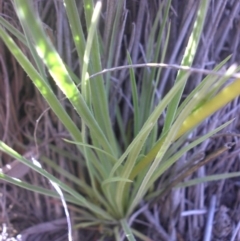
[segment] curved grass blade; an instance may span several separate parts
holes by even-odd
[[[41,26],[39,18],[35,16],[33,8],[28,0],[23,5],[21,0],[15,0],[16,8],[19,18],[22,24],[28,28],[38,53],[47,67],[51,75],[56,83],[69,100],[79,115],[81,117],[98,139],[102,146],[106,151],[110,153],[115,154],[112,148],[103,132],[88,107],[83,97],[80,93],[74,82],[72,80],[66,68],[51,42],[46,36]]]
[[[194,25],[193,30],[189,39],[184,55],[181,65],[186,66],[191,66],[193,62],[197,49],[200,39],[206,15],[208,9],[209,1],[207,0],[202,0],[199,7],[197,14],[197,18]],[[184,85],[182,89],[179,92],[174,98],[168,108],[166,118],[164,125],[163,132],[161,133],[165,133],[171,126],[175,118],[176,113],[185,85]],[[178,82],[181,77],[184,73],[183,71],[179,71],[177,77],[176,82]]]
[[[76,199],[77,199],[82,206],[84,206],[93,212],[94,212],[100,215],[105,219],[113,220],[112,219],[112,218],[109,214],[87,200],[81,195],[71,188],[49,173],[45,170],[37,166],[32,162],[20,155],[15,151],[4,143],[0,141],[0,150],[5,153],[9,155],[15,159],[26,165],[32,169],[53,182],[55,182],[61,189],[65,191],[71,195]]]
[[[25,189],[28,190],[44,195],[55,198],[60,198],[58,194],[54,191],[49,190],[44,188],[33,185],[19,179],[11,177],[1,172],[0,173],[0,179],[7,182]],[[74,204],[79,204],[79,201],[71,196],[67,194],[64,195],[64,196],[67,201]]]
[[[82,141],[82,137],[81,133],[75,124],[68,115],[55,95],[52,90],[49,86],[40,75],[29,61],[19,48],[14,42],[12,38],[4,31],[2,27],[0,27],[0,36],[6,45],[18,62],[29,76],[35,85],[48,103],[51,108],[72,136],[74,140],[81,142]]]

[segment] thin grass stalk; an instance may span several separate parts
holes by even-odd
[[[137,88],[136,81],[133,69],[130,69],[130,79],[131,83],[132,95],[134,111],[134,137],[136,136],[140,129],[140,115],[139,102]],[[131,58],[129,53],[127,53],[127,55],[128,61],[131,66],[132,63]]]
[[[64,0],[64,6],[66,10],[67,15],[71,30],[73,38],[76,48],[78,56],[78,59],[80,63],[80,66],[83,66],[83,58],[85,50],[86,42],[79,16],[77,5],[75,0]]]
[[[172,0],[168,0],[165,7],[163,6],[166,2],[163,2],[158,12],[154,25],[155,25],[150,33],[150,38],[149,42],[147,46],[147,60],[153,59],[152,58],[152,53],[154,53],[153,60],[153,62],[158,62],[159,58],[160,50],[160,48],[163,43],[163,41],[166,41],[164,45],[168,46],[168,41],[164,40],[163,39],[163,34],[166,28],[167,23],[167,19],[169,12]],[[145,69],[143,74],[142,87],[142,92],[140,97],[140,101],[141,117],[141,124],[144,123],[150,114],[153,107],[153,101],[152,101],[154,94],[154,88],[151,88],[152,84],[154,84],[150,82],[155,79],[156,71],[157,70],[152,70],[150,74],[149,75],[148,69]],[[161,22],[160,28],[158,31],[157,24],[158,26],[161,14],[163,14],[163,18]],[[154,44],[154,38],[157,33],[157,43],[155,48]],[[165,57],[162,53],[161,58]],[[156,82],[155,85],[156,88],[157,82],[156,80]],[[151,108],[148,107],[151,106]],[[151,90],[148,89],[150,88]]]

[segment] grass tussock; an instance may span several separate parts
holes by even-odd
[[[232,76],[239,68],[228,68],[234,63],[238,63],[238,12],[240,7],[238,1],[190,1],[186,4],[178,0],[152,1],[143,0],[135,1],[103,1],[102,5],[96,1],[64,1],[65,5],[60,1],[25,1],[16,0],[11,3],[7,1],[1,2],[0,31],[0,72],[1,84],[0,93],[1,173],[1,226],[7,225],[8,231],[1,230],[3,237],[22,235],[22,240],[67,240],[67,231],[62,228],[67,226],[59,195],[50,183],[56,183],[63,192],[70,214],[73,240],[179,240],[212,240],[237,239],[238,231],[233,228],[239,221],[237,215],[239,203],[237,199],[239,184],[237,180],[239,173],[238,157],[239,118],[238,83]],[[185,71],[181,68],[151,68],[147,63],[166,63],[170,65],[188,66],[191,70]],[[132,66],[113,71],[95,75],[105,69],[126,65]],[[203,69],[218,72],[223,76],[202,73]],[[146,64],[145,68],[135,68],[133,64]],[[191,68],[199,69],[196,74]]]

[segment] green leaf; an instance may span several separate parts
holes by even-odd
[[[120,220],[120,222],[126,237],[128,240],[129,241],[136,241],[136,240],[131,230],[131,229],[128,224],[126,220],[125,219],[121,219],[123,220]]]
[[[194,25],[193,30],[189,39],[183,58],[181,65],[184,66],[191,66],[193,62],[197,49],[200,39],[205,19],[208,8],[209,2],[208,0],[201,0],[199,8],[197,14],[197,18]],[[163,133],[165,133],[171,126],[175,118],[176,112],[177,109],[185,86],[185,83],[178,93],[173,99],[171,103],[168,108],[166,118],[164,125]],[[177,77],[176,82],[178,82],[185,73],[184,71],[179,71]]]

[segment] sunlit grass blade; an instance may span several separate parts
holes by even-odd
[[[190,93],[189,93],[187,97],[182,103],[177,110],[176,117],[179,114],[186,105],[201,88],[210,80],[216,79],[216,81],[218,77],[217,76],[207,75],[196,88]],[[226,58],[214,68],[214,71],[219,71],[227,62],[231,57],[232,56],[229,56]],[[207,101],[206,96],[204,96],[205,103]],[[214,81],[215,83],[217,82],[215,81]],[[228,78],[227,76],[226,78]]]
[[[79,115],[84,121],[99,140],[105,150],[110,153],[115,154],[112,148],[107,139],[93,115],[87,106],[83,98],[78,89],[72,80],[68,72],[59,55],[50,41],[46,36],[41,26],[39,18],[34,15],[34,11],[29,1],[26,1],[26,4],[22,5],[20,0],[15,0],[16,8],[22,25],[26,25],[30,32],[36,46],[37,52],[44,62],[53,78],[59,87],[69,100],[76,110]]]
[[[82,141],[82,137],[81,133],[75,124],[67,114],[63,108],[61,104],[49,86],[40,75],[26,57],[19,48],[14,42],[12,38],[0,27],[0,35],[2,39],[6,45],[13,55],[17,60],[25,71],[29,76],[35,85],[41,93],[48,103],[49,105],[67,129],[74,139],[76,141]]]
[[[147,166],[147,164],[151,163],[151,161],[149,161],[154,159],[154,160],[149,169],[143,180],[141,185],[136,193],[136,194],[128,211],[129,213],[132,212],[135,207],[142,197],[144,196],[148,189],[147,186],[153,174],[159,165],[162,160],[163,157],[169,147],[174,141],[180,137],[179,132],[183,122],[192,111],[194,107],[198,104],[199,100],[205,93],[208,86],[212,84],[213,83],[206,83],[206,84],[198,93],[188,104],[183,110],[178,117],[174,123],[171,127],[168,133],[164,138],[160,139],[159,145],[158,147],[159,149],[156,148],[154,156],[151,156],[151,151],[147,154],[145,158],[138,163],[135,167],[135,168],[131,174],[130,178],[134,178],[137,174],[144,170],[142,169]],[[148,157],[150,156],[151,158]]]
[[[184,121],[182,126],[177,135],[179,137],[197,125],[203,120],[205,119],[230,102],[238,96],[240,95],[240,79],[236,79],[233,83],[226,87],[214,97],[199,108],[195,111]]]
[[[88,71],[90,55],[91,50],[94,37],[97,30],[97,24],[100,16],[101,6],[101,2],[97,2],[92,18],[90,27],[89,29],[87,41],[84,54],[81,78],[82,80],[82,86],[81,84],[82,93],[84,97],[85,100],[89,106],[89,108],[92,101],[90,100],[91,96],[89,79],[89,75]]]
[[[82,82],[81,83],[81,88],[83,97],[88,107],[92,112],[92,100],[91,89],[89,79],[89,75],[88,70],[90,62],[89,62],[92,45],[94,40],[97,36],[96,34],[98,21],[100,16],[101,6],[101,2],[97,2],[91,18],[91,23],[88,31],[88,35],[84,53],[81,77]],[[101,167],[97,158],[93,158],[90,153],[88,148],[84,145],[84,155],[89,175],[91,186],[95,195],[101,197],[97,189],[96,182],[96,170],[102,170],[102,175],[106,177],[106,171],[110,170],[106,164],[105,167]],[[83,141],[85,145],[88,141],[88,135],[89,133],[85,122],[82,120],[82,124]],[[100,146],[94,139],[95,137],[93,133],[92,134],[90,128],[90,134],[93,140],[93,144],[96,146]],[[99,160],[103,159],[105,156],[100,154]],[[98,165],[98,169],[95,169],[97,165]],[[97,180],[100,182],[102,180]],[[95,168],[94,167],[95,164]]]
[[[0,16],[0,22],[2,26],[3,26],[18,39],[27,47],[28,47],[37,66],[38,70],[40,73],[43,79],[48,83],[48,81],[46,77],[46,72],[44,68],[44,66],[37,53],[32,43],[27,30],[23,28],[24,32],[24,34],[23,34],[17,29],[6,21],[3,17]]]
[[[212,136],[216,133],[223,129],[233,122],[233,120],[230,120],[222,125],[199,138],[188,145],[181,149],[177,152],[171,157],[170,157],[161,164],[160,164],[159,168],[155,171],[150,180],[148,184],[148,188],[150,188],[153,183],[167,170],[185,153],[187,152],[199,144],[203,142],[207,139]],[[160,190],[156,192],[153,192],[147,196],[149,197],[147,198],[159,196],[163,190]]]
[[[19,40],[27,47],[28,47],[28,44],[26,40],[26,36],[23,34],[16,28],[7,22],[4,18],[0,16],[0,24],[4,27]],[[66,65],[66,67],[71,77],[77,85],[78,83],[79,85],[80,81],[79,78],[75,75],[71,69]]]
[[[199,8],[197,14],[197,18],[194,25],[193,30],[189,39],[188,44],[185,51],[181,65],[186,66],[191,66],[195,56],[200,39],[206,15],[208,9],[209,1],[207,0],[201,0]],[[165,133],[170,127],[175,118],[176,111],[180,101],[185,85],[184,85],[182,89],[179,92],[174,98],[168,108],[166,118],[164,125],[163,132],[161,133]],[[184,73],[183,71],[179,71],[175,82],[179,81],[179,80]]]
[[[199,108],[190,114],[182,123],[183,123],[176,136],[175,140],[177,139],[189,131],[194,127],[195,127],[208,117],[224,106],[235,98],[240,94],[240,79],[236,79],[233,83],[226,87],[218,94]],[[140,170],[147,166],[156,155],[166,137],[162,137],[156,144],[144,159],[140,162],[136,166],[131,175],[132,178],[134,178]],[[210,83],[214,80],[208,81],[202,89],[201,88],[197,94],[195,94],[196,98],[195,99],[199,101],[203,98],[205,92],[209,87],[213,83]],[[189,101],[189,104],[192,105],[194,101]],[[195,105],[199,104],[194,100]],[[185,109],[189,108],[186,104]],[[201,90],[202,94],[199,94]]]
[[[92,95],[91,102],[93,109],[95,119],[111,145],[113,152],[116,157],[118,156],[119,149],[116,141],[115,136],[111,127],[111,123],[108,106],[107,94],[106,89],[104,84],[104,80],[102,76],[97,76],[97,78],[90,82],[91,92],[95,94]],[[92,42],[92,48],[90,57],[90,61],[88,69],[90,74],[98,72],[102,70],[101,57],[101,52],[99,44],[99,40],[100,36],[97,29]],[[94,14],[95,9],[97,5],[101,4],[101,1],[97,1],[97,3],[94,7],[94,2],[91,0],[87,0],[83,2],[84,4],[84,12],[88,31],[90,30],[92,22],[92,17]]]
[[[78,12],[78,8],[75,0],[64,0],[64,4],[66,11],[68,19],[72,33],[73,38],[76,48],[78,55],[78,62],[79,60],[81,67],[83,64],[83,57],[84,55],[86,42],[82,27],[80,20],[80,17]]]

